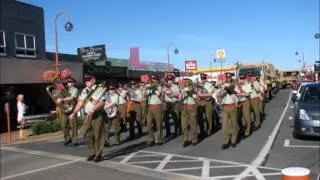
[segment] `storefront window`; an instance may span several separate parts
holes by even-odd
[[[23,57],[36,57],[35,37],[34,35],[18,33],[15,34],[16,50],[16,56]]]
[[[0,31],[0,55],[6,55],[6,45],[5,36],[5,32],[1,30]]]

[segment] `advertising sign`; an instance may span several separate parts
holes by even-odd
[[[218,49],[216,52],[216,58],[219,59],[224,59],[225,57],[225,50],[223,49]]]
[[[82,60],[84,62],[92,62],[97,61],[106,60],[106,56],[105,45],[96,45],[98,46],[86,47],[78,48],[77,50],[78,58]]]
[[[195,60],[186,60],[185,63],[185,70],[197,70],[197,61]]]

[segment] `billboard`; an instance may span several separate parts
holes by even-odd
[[[106,60],[106,56],[105,45],[96,45],[98,46],[86,47],[78,48],[77,50],[78,58],[84,62],[92,62]]]
[[[195,60],[186,60],[185,63],[185,68],[186,72],[188,70],[197,70],[197,61]]]

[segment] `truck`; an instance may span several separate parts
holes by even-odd
[[[299,76],[299,70],[278,70],[279,83],[280,87],[285,88],[289,86],[293,86],[291,85],[298,80]]]
[[[261,62],[257,62],[242,64],[239,65],[237,72],[238,75],[246,75],[251,74],[256,75],[260,75],[260,82],[264,83],[265,89],[265,100],[270,100],[274,94],[275,95],[278,91],[278,88],[279,84],[277,71],[275,67],[270,63],[269,63],[262,61]]]

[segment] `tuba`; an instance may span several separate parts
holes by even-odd
[[[64,101],[59,104],[58,104],[56,100],[59,98],[61,98],[62,99],[70,96],[70,94],[64,87],[60,88],[60,90],[53,85],[50,85],[46,87],[46,91],[52,100],[57,106],[61,107],[64,113],[68,114],[72,113],[73,110],[75,106],[75,100],[68,101],[64,102]]]

